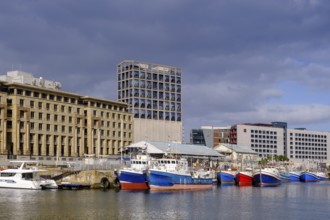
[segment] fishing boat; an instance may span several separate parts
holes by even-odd
[[[264,169],[256,170],[256,171],[253,176],[253,179],[255,186],[277,186],[281,184],[281,180],[279,171],[275,168],[262,168]]]
[[[241,171],[236,174],[235,181],[237,185],[242,186],[251,186],[253,183],[253,174],[252,169],[246,168],[245,171]]]
[[[289,172],[284,171],[280,171],[279,174],[280,174],[280,178],[282,183],[286,182],[290,182],[291,181],[290,174]]]
[[[300,177],[301,173],[296,171],[293,171],[289,172],[290,177],[290,181],[293,182],[299,182],[300,181]]]
[[[185,158],[177,159],[163,158],[165,159],[159,159],[154,162],[152,167],[149,171],[149,182],[151,191],[174,190],[192,190],[211,189],[213,181],[212,174],[210,171],[205,171],[201,169],[197,171],[190,171],[189,169],[187,160]]]
[[[35,163],[37,162],[27,161],[11,161],[21,163],[21,164],[19,168],[15,168],[7,169],[0,171],[0,188],[5,188],[28,189],[38,189],[36,190],[42,189],[57,188],[57,185],[55,181],[50,179],[45,179],[41,177],[40,177],[39,173],[41,172],[45,172],[47,170],[39,170],[37,166],[36,166],[29,168],[26,167],[27,163]]]
[[[301,173],[300,177],[300,181],[303,182],[318,182],[319,180],[319,179],[315,172],[307,171],[305,171]]]
[[[217,175],[218,181],[222,184],[233,184],[235,183],[235,179],[237,172],[238,171],[228,170],[224,170],[220,171]]]
[[[329,178],[325,172],[316,172],[316,176],[318,177],[319,181],[324,181],[329,180]]]
[[[131,159],[131,162],[130,167],[120,170],[119,176],[119,180],[121,188],[121,189],[126,190],[145,190],[149,188],[147,172],[149,161],[149,159],[147,155],[137,155],[136,159]]]

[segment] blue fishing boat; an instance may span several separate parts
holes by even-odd
[[[179,160],[175,159],[160,159],[155,161],[152,167],[149,171],[149,185],[151,191],[172,190],[188,190],[207,189],[211,189],[213,184],[212,172],[202,170],[190,172],[188,167],[188,163],[186,159],[183,158]]]
[[[316,174],[315,172],[305,171],[301,173],[300,177],[300,181],[303,182],[318,182],[319,180],[319,179]]]
[[[235,184],[235,179],[237,172],[238,171],[227,170],[223,170],[218,173],[217,174],[218,183],[219,182],[222,184]]]
[[[290,172],[289,173],[290,177],[290,181],[299,182],[300,181],[300,177],[301,173],[296,171],[292,171]]]
[[[290,173],[285,171],[280,171],[280,178],[282,183],[285,182],[290,182],[291,180]]]
[[[148,181],[147,172],[149,159],[148,156],[144,155],[137,155],[137,159],[131,159],[131,162],[130,167],[125,168],[121,170],[120,169],[119,180],[121,188],[121,189],[126,190],[145,190],[149,188]]]
[[[258,171],[257,169],[255,173],[254,174],[253,179],[255,187],[256,186],[277,186],[281,184],[281,180],[280,175],[278,170],[274,168],[265,168]]]

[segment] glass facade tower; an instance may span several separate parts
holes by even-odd
[[[134,119],[139,119],[144,120],[144,123],[148,123],[148,120],[162,122],[160,121],[177,122],[182,128],[182,113],[181,109],[182,105],[181,94],[181,68],[177,67],[154,64],[129,60],[125,60],[117,65],[118,97],[118,101],[124,102],[129,105],[129,111],[134,115]],[[162,135],[168,138],[158,138],[166,141],[170,141],[172,133]],[[149,139],[155,136],[148,131],[146,135]],[[135,140],[140,139],[147,139],[145,138],[135,138]],[[170,125],[175,127],[175,122]],[[140,120],[135,120],[138,124]],[[154,132],[158,132],[157,128]],[[176,141],[181,141],[176,138]],[[161,123],[157,123],[161,126]]]

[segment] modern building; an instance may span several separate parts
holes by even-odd
[[[143,140],[152,141],[167,141],[182,142],[183,137],[182,114],[182,102],[181,97],[182,79],[181,75],[182,71],[180,67],[176,67],[142,62],[131,60],[125,60],[117,65],[118,95],[118,101],[127,103],[129,111],[134,115],[134,142],[138,142]]]
[[[252,150],[253,150],[259,154],[259,157],[265,157],[273,155],[284,155],[284,137],[282,128],[274,127],[270,124],[262,123],[246,123],[244,124],[238,124],[231,127],[230,134],[230,143],[245,146],[250,146]]]
[[[288,129],[286,122],[275,122],[268,124],[257,123],[253,124],[239,124],[232,126],[230,134],[230,143],[247,146],[251,146],[251,149],[259,153],[259,157],[263,157],[275,154],[278,155],[286,155],[291,161],[298,162],[305,162],[309,161],[317,163],[318,162],[330,162],[330,158],[328,156],[330,152],[330,133],[328,132],[306,130],[305,128]]]
[[[287,144],[288,148],[287,153],[287,157],[291,160],[306,161],[329,162],[330,148],[329,144],[330,144],[330,132],[313,131],[307,130],[303,128],[299,128],[297,129],[287,129]]]
[[[200,129],[193,129],[191,132],[191,144],[203,144],[210,147],[214,147],[219,144],[224,144],[229,143],[232,145],[245,146],[249,147],[258,154],[259,157],[265,157],[273,155],[283,155],[288,157],[290,161],[306,163],[306,162],[323,163],[330,163],[330,159],[328,155],[330,154],[330,132],[316,131],[307,130],[304,128],[289,129],[286,122],[274,122],[270,123],[247,123],[237,124],[230,127],[226,127],[219,129],[217,127],[205,126]],[[218,138],[219,136],[224,138]]]
[[[216,146],[220,143],[229,143],[230,126],[226,127],[203,126],[199,129],[192,129],[190,133],[190,143],[193,144],[204,145],[209,147],[212,148]]]
[[[46,80],[39,78],[34,78],[32,74],[19,71],[14,71],[0,77],[0,112],[0,156],[3,158],[28,158],[40,160],[44,159],[49,160],[70,160],[73,158],[82,157],[87,154],[97,156],[116,155],[123,146],[131,144],[133,140],[133,118],[127,109],[127,104],[119,102],[89,97],[63,91],[60,90],[60,83]]]

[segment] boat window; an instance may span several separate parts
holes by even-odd
[[[15,173],[1,173],[1,177],[10,177],[15,176]]]
[[[172,161],[172,164],[175,164],[175,161]]]
[[[22,176],[25,180],[28,180],[33,178],[33,173],[23,173]]]

